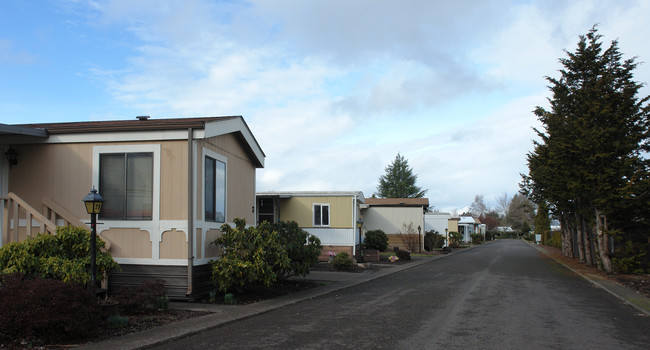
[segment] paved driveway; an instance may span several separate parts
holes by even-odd
[[[435,349],[451,347],[461,349],[647,349],[650,343],[650,319],[542,254],[523,241],[505,240],[495,242],[330,294],[226,325],[158,347],[158,349],[349,349]]]

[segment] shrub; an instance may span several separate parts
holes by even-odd
[[[244,219],[235,218],[236,228],[231,228],[227,223],[221,226],[222,235],[216,239],[213,243],[224,248],[221,257],[211,264],[213,282],[221,292],[228,292],[234,289],[240,291],[254,285],[261,285],[269,287],[276,281],[278,277],[275,271],[287,269],[290,262],[286,250],[281,246],[277,231],[272,230],[271,225],[267,222],[263,222],[258,228],[252,227],[246,228],[246,223]]]
[[[39,277],[56,279],[67,282],[87,283],[90,279],[90,233],[84,228],[69,226],[57,228],[55,235],[45,234],[39,234],[35,237],[27,239],[21,242],[13,242],[8,244],[0,249],[0,273],[20,273],[29,278]],[[105,247],[105,243],[97,236],[96,245],[96,270],[98,277],[119,267],[109,253],[100,251]]]
[[[413,251],[419,249],[420,239],[419,233],[415,227],[414,229],[414,225],[411,221],[408,225],[405,223],[402,224],[402,229],[400,232],[399,237],[402,242],[406,248]]]
[[[289,264],[286,268],[281,264],[277,264],[274,269],[279,280],[284,280],[289,277],[298,275],[305,276],[309,273],[312,266],[318,263],[318,260],[322,246],[319,238],[301,229],[295,221],[289,222],[279,222],[269,227],[278,233],[279,243],[286,251],[289,260]],[[260,226],[260,230],[268,227],[266,226]]]
[[[483,238],[482,234],[478,233],[474,233],[470,235],[472,242],[472,244],[479,244],[483,243]]]
[[[377,230],[370,230],[365,233],[363,244],[364,248],[369,249],[375,249],[381,251],[385,251],[388,247],[388,237],[384,231],[379,229]]]
[[[113,294],[113,298],[119,302],[121,309],[128,314],[134,314],[141,313],[149,309],[166,309],[168,301],[164,287],[165,281],[161,279],[157,279],[154,281],[145,281],[136,287],[122,286],[117,292]]]
[[[552,232],[551,233],[551,238],[547,241],[547,245],[552,246],[556,248],[561,249],[562,242],[561,233],[560,231],[554,231]]]
[[[107,322],[108,329],[109,328],[123,328],[127,326],[128,324],[129,318],[125,316],[115,315],[108,317]]]
[[[43,344],[57,343],[75,340],[81,340],[95,334],[100,322],[99,317],[101,313],[95,296],[92,290],[79,283],[67,283],[52,279],[30,279],[20,274],[7,274],[0,276],[0,329],[0,339],[4,345],[14,341],[28,341]]]
[[[354,265],[354,261],[352,257],[346,252],[340,252],[334,257],[331,264],[337,270],[351,270]]]
[[[458,232],[453,231],[448,233],[449,235],[449,246],[452,247],[459,247],[461,240],[462,242],[463,236]]]
[[[411,260],[411,252],[407,250],[399,250],[396,252],[396,256],[401,260]]]
[[[616,250],[615,255],[612,259],[613,266],[618,273],[627,274],[642,274],[650,272],[650,269],[646,268],[643,263],[648,250],[648,245],[646,244],[635,243],[631,241],[626,241],[623,245]]]
[[[434,230],[433,230],[426,232],[424,238],[424,246],[425,250],[429,251],[433,251],[435,249],[439,249],[443,247],[445,237],[444,237]]]

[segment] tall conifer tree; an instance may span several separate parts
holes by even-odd
[[[648,147],[648,135],[649,97],[640,98],[636,96],[642,84],[633,81],[633,72],[637,65],[634,59],[623,60],[616,41],[603,51],[601,37],[594,26],[587,35],[581,36],[576,52],[567,52],[567,58],[559,59],[562,66],[559,79],[547,77],[553,96],[550,100],[550,110],[539,107],[534,111],[543,125],[543,130],[536,130],[541,140],[535,143],[535,150],[528,155],[529,173],[524,179],[522,186],[523,191],[536,201],[547,201],[566,229],[563,238],[570,244],[571,232],[577,232],[578,253],[581,260],[593,265],[592,246],[595,242],[601,263],[606,272],[612,272],[611,253],[608,249],[607,231],[602,227],[602,220],[608,217],[621,228],[627,225],[618,207],[639,205],[633,200],[643,193],[638,192],[648,181],[648,164],[641,152]],[[573,247],[563,245],[566,256]]]
[[[387,198],[422,198],[428,190],[422,190],[421,187],[416,186],[417,175],[413,174],[413,171],[408,164],[408,162],[399,152],[393,162],[385,168],[385,174],[380,176],[376,194],[378,197]]]

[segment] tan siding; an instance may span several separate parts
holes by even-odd
[[[161,205],[160,220],[187,220],[187,211],[188,195],[187,191],[188,183],[187,169],[188,165],[187,156],[187,141],[169,141],[161,144],[161,178],[160,201]]]
[[[81,200],[88,192],[91,186],[92,144],[41,144],[39,145],[22,145],[16,147],[19,155],[19,164],[11,169],[9,173],[9,191],[15,193],[39,211],[42,210],[42,198],[47,197],[68,210],[84,222],[89,220]]]
[[[160,243],[160,259],[187,259],[188,245],[186,238],[186,233],[181,231],[174,230],[169,231],[165,231],[162,235],[162,239]]]
[[[115,228],[101,232],[101,237],[111,243],[110,252],[113,257],[138,258],[152,258],[152,245],[149,232],[137,229],[125,229]]]
[[[353,201],[353,197],[292,197],[292,198],[280,200],[280,219],[284,221],[296,221],[300,227],[313,227],[313,204],[330,204],[330,228],[349,228],[353,227],[352,209]]]
[[[387,234],[388,238],[388,250],[393,250],[395,246],[403,250],[409,249],[412,250],[417,251],[418,247],[418,244],[421,244],[423,238],[421,237],[418,238],[418,234],[406,235],[408,234]],[[410,241],[411,248],[408,246]]]
[[[206,258],[214,258],[218,257],[221,253],[221,249],[214,244],[211,243],[221,235],[221,231],[216,229],[212,229],[214,230],[209,230],[206,234],[205,250],[206,254]]]
[[[203,147],[223,156],[227,158],[227,197],[226,206],[227,222],[231,222],[236,218],[244,218],[248,224],[255,224],[255,218],[253,209],[255,204],[255,179],[256,169],[249,159],[248,156],[235,136],[231,134],[227,134],[211,138],[198,143],[199,153],[197,162],[197,169],[202,169],[203,156],[202,151]],[[202,207],[203,175],[199,174],[197,182],[197,215],[203,216]]]

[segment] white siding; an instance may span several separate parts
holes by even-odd
[[[347,229],[325,228],[305,228],[304,230],[308,232],[313,235],[317,236],[320,240],[323,247],[330,245],[337,246],[351,246],[355,244],[355,233],[354,229]]]
[[[445,234],[445,229],[448,229],[448,221],[451,216],[450,214],[441,214],[435,213],[433,214],[425,214],[425,225],[423,229],[423,233],[429,231],[434,230],[443,235]]]
[[[422,207],[374,207],[370,206],[364,213],[364,230],[372,230],[381,229],[387,234],[394,234],[403,233],[403,224],[407,224],[412,223],[416,234],[418,226],[424,227],[424,217]]]

